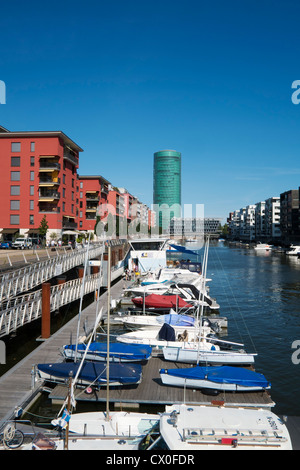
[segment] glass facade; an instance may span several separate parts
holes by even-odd
[[[154,153],[154,176],[153,197],[154,209],[157,213],[159,206],[159,213],[157,218],[161,227],[168,228],[170,220],[174,217],[181,217],[181,153],[173,150],[165,150]],[[162,205],[167,205],[163,211]]]

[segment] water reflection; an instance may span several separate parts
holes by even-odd
[[[258,253],[250,248],[232,247],[220,244],[211,247],[209,255],[208,275],[213,272],[213,281],[211,285],[211,293],[217,300],[221,307],[220,315],[228,317],[229,323],[228,334],[230,339],[234,341],[243,338],[246,348],[250,352],[257,351],[256,369],[264,374],[272,383],[271,395],[276,404],[276,412],[292,415],[300,415],[300,403],[294,399],[300,387],[300,366],[293,364],[291,359],[293,351],[291,347],[293,341],[300,338],[300,282],[299,278],[300,260],[278,253]]]

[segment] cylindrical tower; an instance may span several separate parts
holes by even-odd
[[[169,208],[169,214],[167,210],[162,218],[161,209],[159,215],[159,225],[164,228],[167,228],[167,226],[172,217],[181,217],[181,153],[173,150],[164,150],[154,153],[154,175],[153,198],[154,208],[157,212],[157,206],[167,205]],[[164,219],[169,221],[165,223],[161,223]]]

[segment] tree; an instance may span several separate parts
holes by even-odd
[[[38,228],[40,236],[44,239],[45,239],[47,232],[49,228],[48,221],[47,223],[46,215],[44,215],[43,219],[41,221],[39,228]]]

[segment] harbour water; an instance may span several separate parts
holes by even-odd
[[[300,340],[300,259],[280,253],[264,252],[259,253],[253,249],[236,246],[221,242],[217,242],[210,247],[208,262],[208,277],[212,279],[210,291],[212,296],[216,298],[220,306],[220,315],[228,317],[228,339],[239,342],[244,342],[246,351],[258,353],[255,363],[255,369],[265,375],[272,384],[271,396],[276,404],[274,412],[281,415],[300,416],[299,392],[300,388],[300,364],[293,363],[292,357],[297,351],[291,347],[294,341]]]

